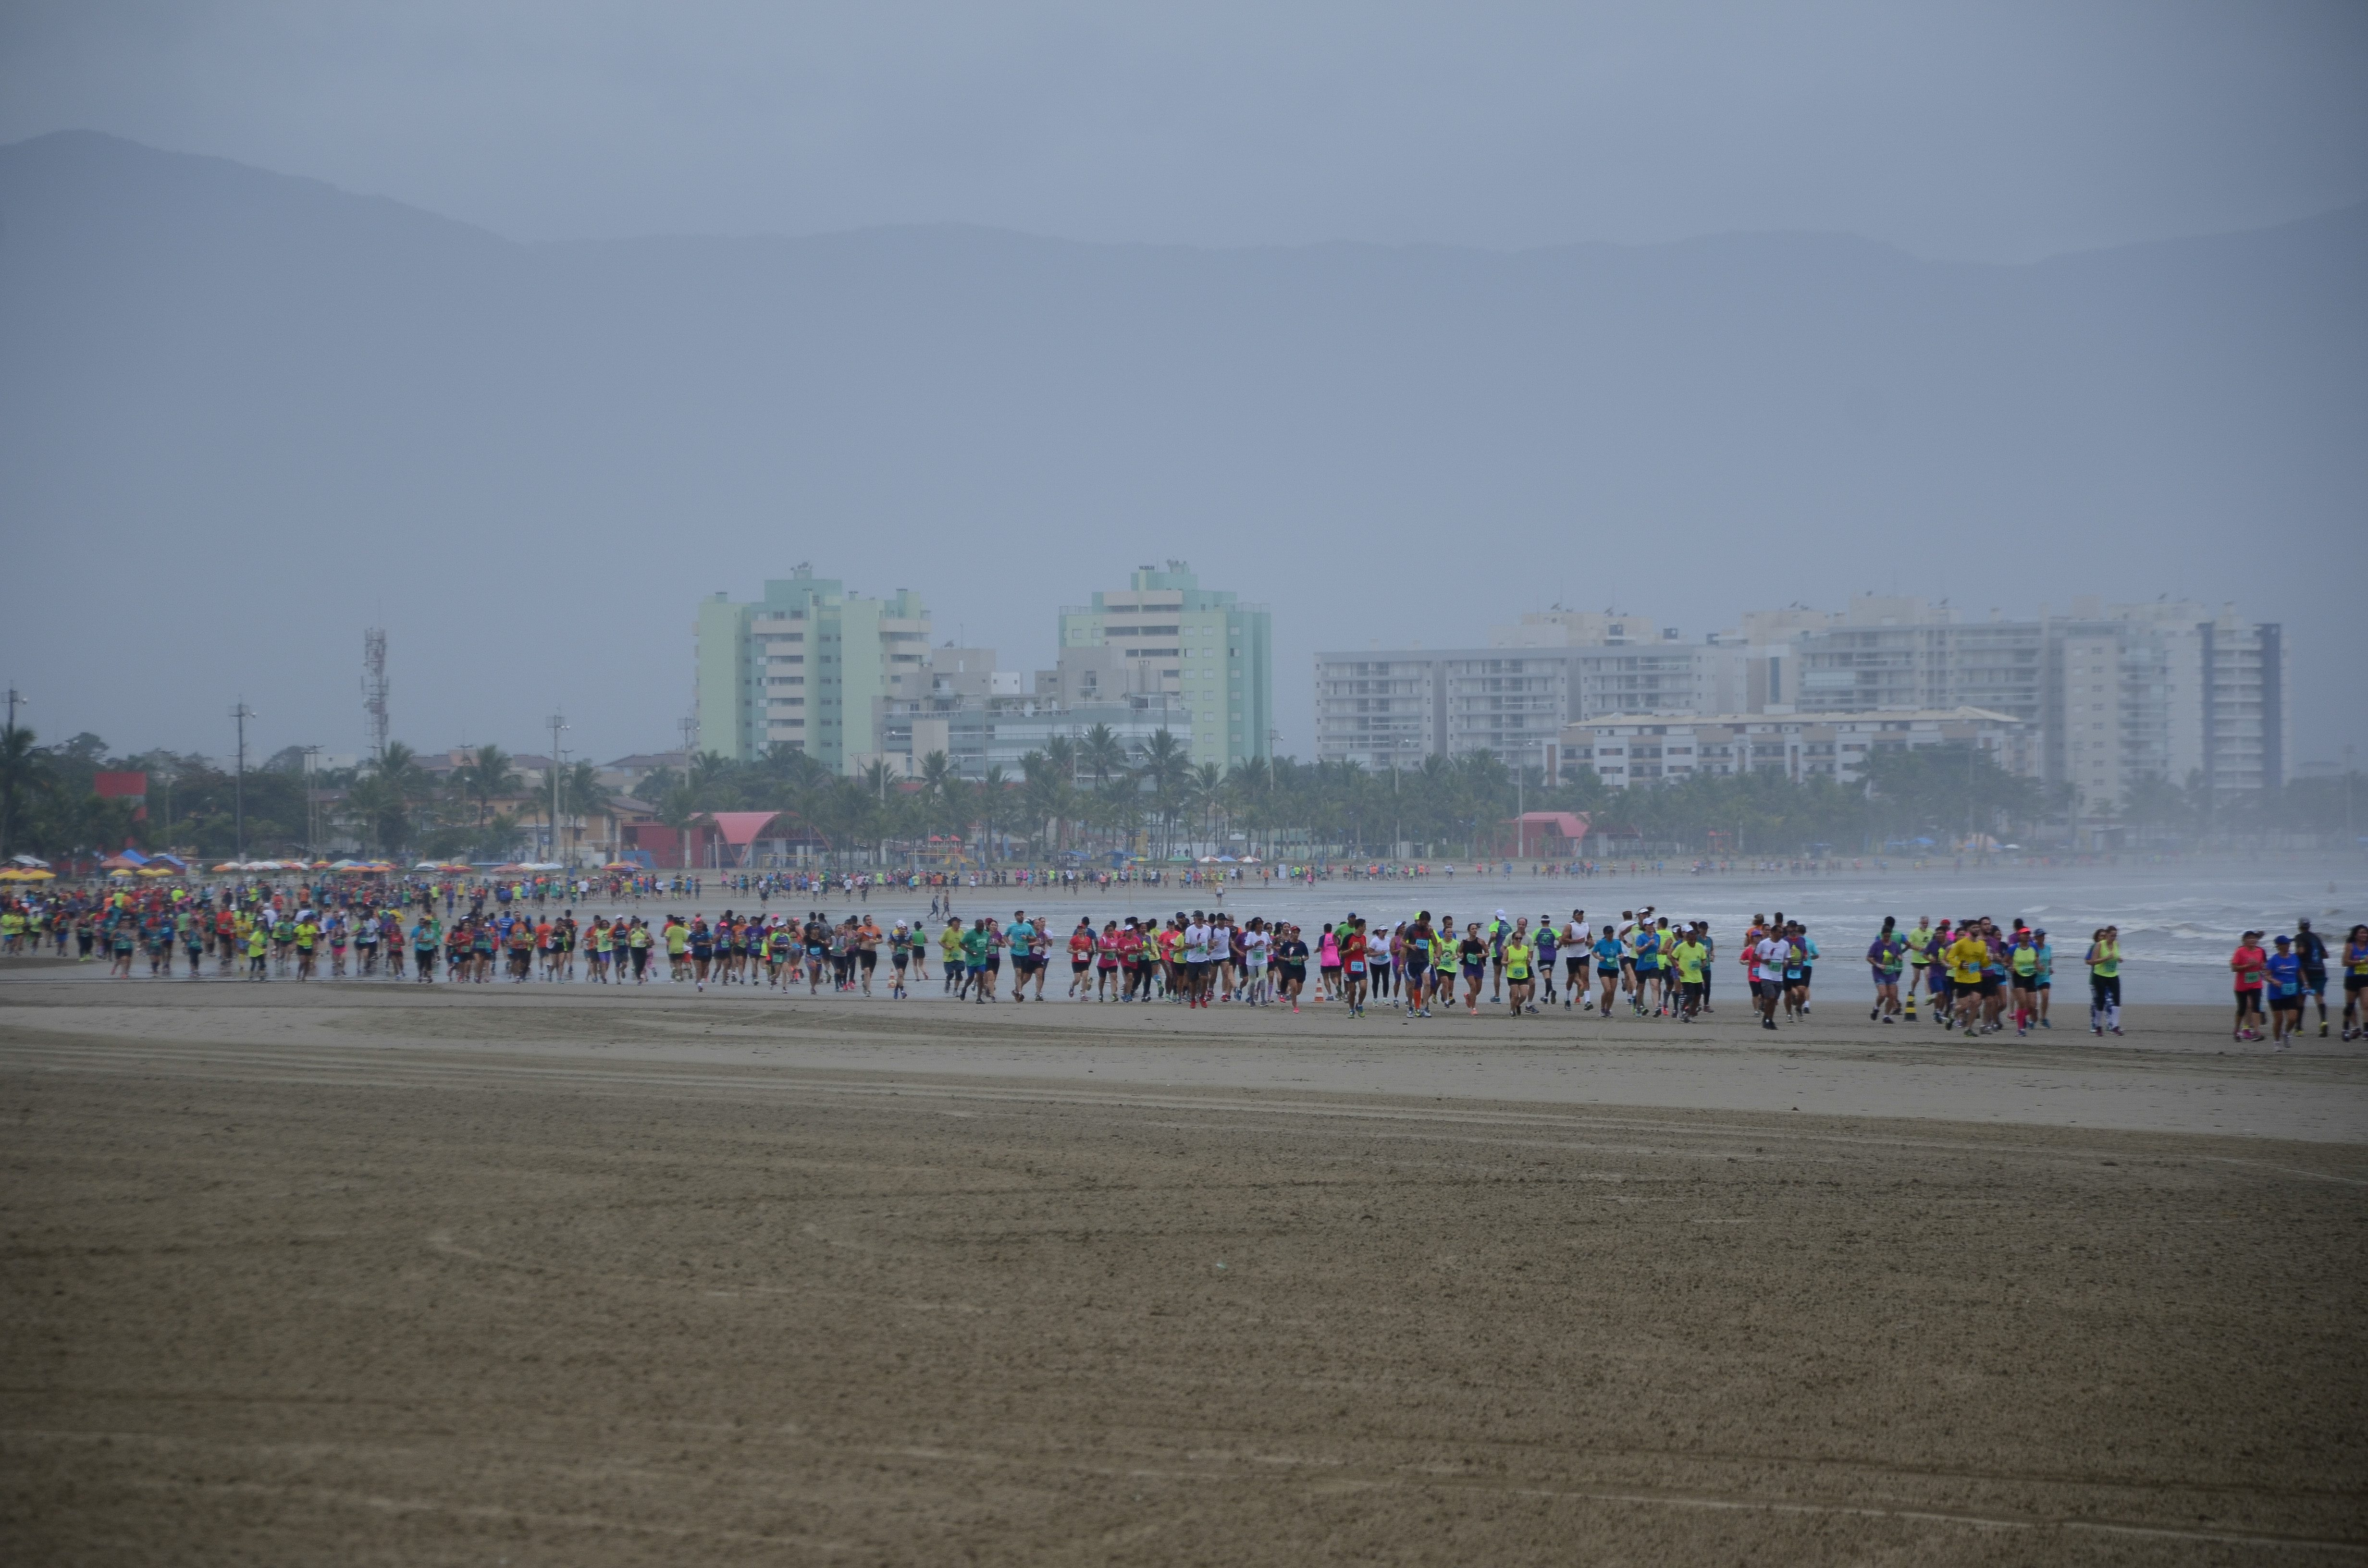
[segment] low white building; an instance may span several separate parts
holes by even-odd
[[[1823,776],[1843,784],[1858,782],[1869,757],[1885,751],[1970,743],[2011,775],[2038,777],[2041,758],[2035,728],[2007,714],[1969,707],[1941,710],[1902,710],[1814,714],[1770,712],[1694,715],[1679,713],[1607,716],[1567,726],[1549,764],[1550,778],[1589,767],[1611,789],[1707,776],[1775,770],[1798,782]]]

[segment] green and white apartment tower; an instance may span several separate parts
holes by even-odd
[[[1060,648],[1107,646],[1126,661],[1132,690],[1166,693],[1180,699],[1191,718],[1191,760],[1225,766],[1271,756],[1272,717],[1271,616],[1266,606],[1241,605],[1234,592],[1202,588],[1186,562],[1170,559],[1161,570],[1145,565],[1133,573],[1127,589],[1095,593],[1091,607],[1064,607],[1060,613]]]
[[[722,591],[700,602],[695,625],[697,747],[743,760],[757,758],[773,743],[791,744],[836,772],[851,772],[879,752],[875,699],[926,695],[931,622],[922,600],[906,589],[880,599],[848,594],[839,580],[817,578],[802,563],[789,579],[766,580],[761,600],[735,604]]]

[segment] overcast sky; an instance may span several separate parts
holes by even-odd
[[[0,10],[0,140],[87,127],[394,197],[518,238],[824,231],[889,222],[965,221],[1079,239],[1233,244],[1359,240],[1518,247],[1582,240],[1653,241],[1731,230],[1850,231],[1931,257],[1995,260],[2274,222],[2368,196],[2368,5],[2343,3],[1844,4],[1454,5],[1201,0],[1190,5],[1011,3],[528,0],[14,0]]]

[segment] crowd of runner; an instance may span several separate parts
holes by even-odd
[[[962,917],[934,893],[926,918],[770,909],[770,885],[753,912],[578,915],[562,900],[573,886],[529,890],[429,884],[277,887],[256,885],[42,892],[0,897],[0,952],[105,960],[116,975],[403,980],[417,984],[575,982],[623,986],[661,983],[903,997],[935,979],[940,994],[975,1003],[1045,1001],[1048,978],[1064,952],[1070,970],[1062,1000],[1145,1005],[1342,1006],[1354,1017],[1379,1005],[1416,1018],[1500,1008],[1520,1017],[1554,1008],[1608,1019],[1617,1010],[1688,1025],[1712,1013],[1719,947],[1708,921],[1626,909],[1617,918],[1440,915],[1373,922],[1351,913],[1311,934],[1293,923],[1199,910],[1160,917]],[[1862,954],[1872,980],[1870,1021],[1917,1022],[1920,1004],[1941,1028],[1972,1035],[2050,1028],[2057,950],[2047,930],[1978,917],[1905,927],[1887,916]],[[2247,931],[2230,961],[2236,983],[2235,1040],[2284,1046],[2299,1036],[2315,1004],[2320,1037],[2329,1033],[2330,949],[2303,919],[2290,935]],[[1802,920],[1753,915],[1733,954],[1760,1028],[1810,1017],[1821,946]],[[2083,948],[2092,1035],[2122,1034],[2121,934],[2111,925],[2093,931]],[[2351,927],[2341,949],[2343,1040],[2368,1039],[2368,924]],[[687,880],[663,892],[694,899],[701,890]]]

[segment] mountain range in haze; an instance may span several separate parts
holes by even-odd
[[[692,601],[811,562],[860,591],[919,590],[945,637],[999,646],[1021,668],[1048,661],[1056,609],[1169,556],[1274,609],[1283,750],[1310,749],[1309,653],[1320,646],[1471,643],[1529,608],[1618,606],[1699,635],[1747,608],[1896,590],[2019,615],[2078,595],[2193,597],[2289,625],[2303,758],[2368,741],[2368,708],[2341,672],[2366,657],[2361,557],[2368,454],[2368,205],[2280,227],[1995,267],[1931,263],[1848,236],[1764,234],[1508,253],[1347,244],[1244,251],[1086,244],[966,228],[525,245],[385,199],[87,132],[0,147],[0,512],[10,634],[0,677],[28,690],[45,735],[95,729],[114,744],[224,751],[233,698],[261,709],[260,744],[359,747],[360,628],[391,628],[396,734],[424,747],[489,739],[526,747],[555,703],[589,755],[669,744],[690,699]]]

